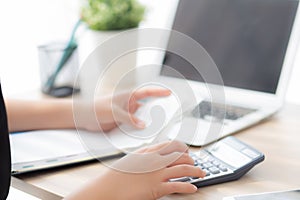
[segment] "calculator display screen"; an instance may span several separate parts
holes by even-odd
[[[210,153],[222,161],[233,167],[238,168],[239,168],[247,164],[252,161],[249,157],[243,154],[231,147],[226,144],[222,143],[217,143],[219,144],[212,145],[209,149]]]

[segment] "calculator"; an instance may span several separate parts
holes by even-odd
[[[229,136],[204,148],[199,151],[193,152],[189,154],[194,160],[194,165],[200,168],[207,173],[204,178],[192,177],[183,177],[174,179],[170,179],[171,182],[177,181],[184,182],[189,182],[193,184],[198,187],[200,187],[226,182],[236,180],[243,176],[245,174],[252,168],[259,163],[263,161],[265,157],[264,154],[255,149],[232,136]]]

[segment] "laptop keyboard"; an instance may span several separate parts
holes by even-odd
[[[204,119],[204,120],[211,119],[219,120],[223,119],[230,120],[236,120],[257,110],[236,106],[228,105],[224,106],[223,104],[216,103],[212,103],[207,101],[203,101],[200,103],[193,109],[192,114],[194,117]]]

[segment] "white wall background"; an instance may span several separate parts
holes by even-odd
[[[39,78],[39,71],[37,53],[37,45],[47,42],[59,39],[67,39],[74,24],[77,20],[79,15],[78,13],[79,0],[16,0],[12,1],[0,1],[0,24],[1,28],[0,35],[0,76],[4,94],[10,96],[15,94],[38,89],[40,87]],[[145,21],[144,26],[151,26],[162,27],[168,17],[168,12],[166,12],[176,0],[142,0],[143,4],[147,4],[148,10],[148,14]],[[300,48],[298,49],[294,69],[291,77],[286,100],[292,103],[300,104]]]

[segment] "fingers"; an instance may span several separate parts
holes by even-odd
[[[100,126],[102,126],[98,129],[102,129],[100,130],[106,132],[111,130],[117,126],[118,125],[114,122],[110,123],[101,123]]]
[[[146,127],[144,126],[146,126],[144,122],[140,120],[132,114],[121,109],[119,109],[115,112],[117,112],[118,120],[119,121],[122,123],[123,123],[127,124],[132,125],[137,128],[142,129]]]
[[[165,143],[161,143],[159,144],[153,145],[141,148],[136,151],[138,153],[149,153],[156,152],[165,145]]]
[[[164,175],[165,180],[167,180],[175,178],[186,177],[184,176],[197,177],[202,178],[205,176],[205,172],[203,171],[198,167],[192,166],[193,165],[189,165],[183,164],[185,165],[179,165],[167,168]]]
[[[175,140],[173,141],[172,141],[165,145],[161,148],[160,147],[159,153],[162,155],[171,154],[169,153],[176,152],[186,152],[187,154],[188,150],[188,146],[185,144],[181,142]]]
[[[130,102],[133,100],[134,101],[135,101],[146,98],[151,97],[158,97],[169,96],[171,93],[171,91],[167,89],[155,88],[149,88],[145,89],[141,89],[136,91],[131,95]]]
[[[143,104],[136,102],[132,103],[131,106],[130,104],[128,109],[129,113],[131,113],[132,114],[136,112]]]
[[[155,152],[159,152],[160,155],[164,155],[169,154],[175,152],[188,152],[188,147],[183,143],[175,140],[173,141],[169,141],[153,145],[149,146],[150,147],[143,148],[137,151],[139,153]]]
[[[119,110],[117,114],[118,114],[118,121],[124,123],[133,125],[134,127],[142,129],[145,128],[145,123],[133,115],[138,109],[142,104],[138,103],[137,101],[144,98],[151,97],[160,97],[167,96],[171,94],[171,91],[167,89],[161,89],[155,88],[157,89],[151,88],[153,89],[147,88],[149,89],[143,89],[135,91],[130,97],[127,105],[125,105],[125,109],[123,111]],[[125,95],[123,94],[119,94],[117,99]],[[124,106],[120,106],[120,108],[123,107]],[[128,112],[124,111],[127,110]]]
[[[172,142],[169,141],[165,142],[149,146],[141,149],[136,152],[141,153],[145,153],[152,152],[156,152],[165,147],[169,145],[170,145],[170,143]]]
[[[179,165],[186,164],[190,165],[194,165],[194,160],[186,153],[181,153],[181,156],[180,154],[179,158],[169,165],[169,167]]]
[[[158,193],[159,194],[155,194],[155,196],[158,196],[154,198],[159,198],[166,195],[176,193],[186,193],[184,194],[191,193],[195,193],[197,191],[197,187],[189,183],[185,182],[165,182],[167,183],[162,183],[162,184]]]
[[[168,194],[177,193],[193,193],[197,191],[197,187],[189,183],[179,182],[172,182],[174,183],[169,182],[168,183],[164,183],[164,188],[167,193],[168,191]]]

